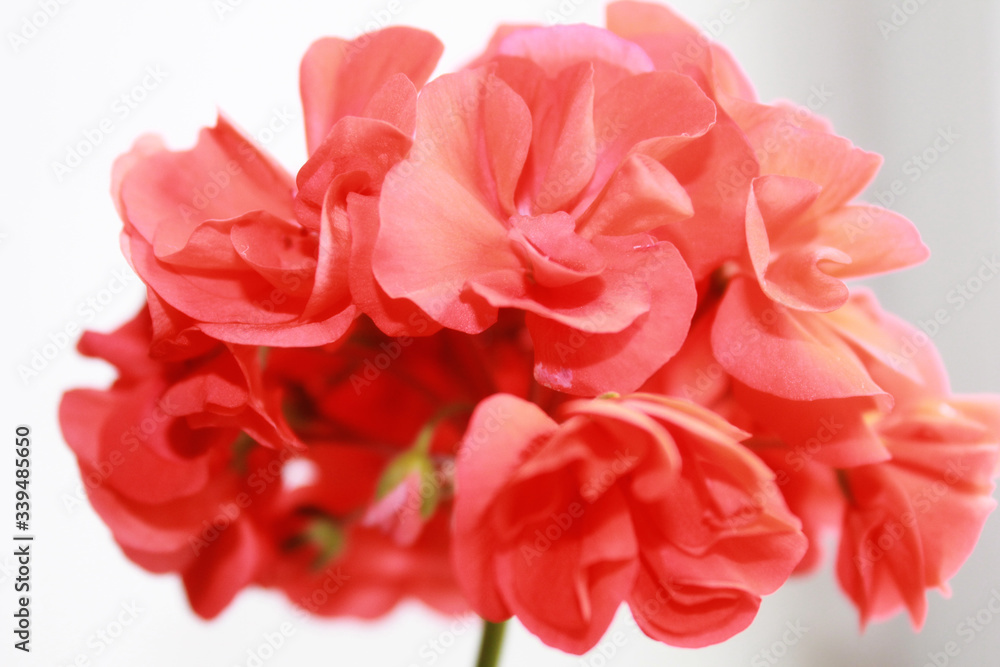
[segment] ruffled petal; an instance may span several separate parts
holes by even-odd
[[[736,278],[730,283],[718,309],[712,331],[712,344],[715,355],[726,371],[749,386],[764,392],[795,400],[809,400],[855,396],[873,396],[885,393],[868,374],[863,363],[847,344],[841,340],[818,313],[797,313],[769,300],[756,285],[745,278]]]
[[[325,38],[313,43],[304,56],[300,68],[300,89],[303,105],[308,149],[310,154],[318,148],[334,125],[345,116],[360,116],[376,107],[384,107],[385,100],[372,101],[397,74],[404,74],[418,90],[433,72],[444,47],[438,39],[428,32],[406,27],[390,27],[349,41],[336,38]]]

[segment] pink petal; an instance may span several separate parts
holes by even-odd
[[[149,345],[149,356],[164,361],[185,359],[203,355],[218,345],[218,341],[211,338],[198,329],[194,320],[168,304],[151,289],[147,288],[147,305],[153,328]]]
[[[457,458],[456,483],[457,495],[454,510],[454,538],[452,550],[452,561],[457,580],[473,606],[484,618],[498,622],[509,617],[511,612],[496,587],[493,562],[496,545],[484,543],[479,537],[482,520],[497,496],[516,472],[524,452],[534,442],[556,430],[557,424],[535,405],[509,395],[500,394],[489,398],[480,403],[474,412]]]
[[[417,139],[412,155],[389,172],[382,190],[379,233],[371,259],[377,281],[390,297],[408,298],[443,325],[469,333],[481,331],[496,319],[496,309],[473,295],[463,293],[467,280],[492,281],[484,276],[520,274],[520,263],[510,249],[498,199],[504,192],[512,196],[530,139],[530,117],[522,101],[502,81],[490,78],[484,70],[444,76],[427,86],[419,100]],[[479,156],[482,141],[492,162],[484,165]],[[422,136],[436,138],[422,145]]]
[[[639,150],[659,159],[707,132],[716,120],[715,106],[689,77],[669,73],[651,72],[626,78],[596,99],[594,113],[595,133],[598,140],[598,163],[584,205],[597,195],[625,157],[634,150]]]
[[[573,220],[564,212],[531,217],[515,216],[510,220],[509,237],[524,254],[529,264],[529,279],[545,287],[562,287],[600,274],[606,266],[604,258],[594,246],[575,232]]]
[[[646,2],[636,2],[624,0],[609,3],[606,9],[606,19],[608,29],[619,35],[628,38],[638,35],[656,33],[680,33],[700,36],[703,31],[667,6]]]
[[[577,221],[577,232],[588,238],[601,234],[623,236],[645,232],[661,226],[690,218],[694,213],[692,202],[684,188],[666,168],[648,156],[640,154],[633,154],[626,158],[612,177],[606,187],[590,207]]]
[[[416,108],[417,90],[412,81],[404,73],[398,73],[390,77],[383,86],[372,97],[362,112],[363,117],[386,122],[398,128],[403,135],[410,137],[415,130],[416,120]]]
[[[231,244],[243,261],[272,285],[293,297],[308,297],[317,267],[317,239],[300,226],[277,219],[268,219],[257,217],[238,220],[233,224],[230,232]]]
[[[594,647],[607,630],[617,610],[632,586],[638,565],[635,537],[626,513],[627,508],[620,491],[614,490],[610,498],[585,508],[585,514],[536,558],[529,560],[521,549],[513,549],[501,554],[497,561],[497,577],[510,583],[505,591],[509,608],[529,630],[545,643],[561,650],[579,655]]]
[[[261,564],[261,541],[249,521],[243,520],[231,525],[206,549],[184,574],[183,581],[193,610],[201,617],[207,619],[214,618],[231,603],[237,593],[253,581]]]
[[[176,271],[170,265],[155,258],[150,247],[140,239],[128,245],[130,258],[137,272],[157,294],[173,306],[199,322],[225,321],[234,322],[287,322],[293,318],[292,313],[276,307],[269,311],[261,308],[259,304],[266,302],[271,303],[270,294],[275,288],[270,283],[254,272],[234,270],[224,264],[216,271]]]
[[[500,46],[505,41],[507,37],[516,32],[528,29],[532,29],[540,27],[538,24],[500,24],[491,36],[484,51],[471,62],[466,65],[463,69],[473,69],[487,65],[498,59]]]
[[[587,25],[576,25],[526,29],[514,32],[507,36],[499,46],[497,55],[527,58],[542,67],[549,78],[555,78],[568,67],[588,62],[594,66],[594,84],[597,91],[602,93],[629,75],[652,71],[654,67],[648,56],[638,46],[603,29]]]
[[[800,468],[808,461],[815,461],[835,468],[845,468],[882,462],[889,459],[890,455],[879,434],[875,431],[866,415],[879,409],[878,401],[868,396],[793,402],[751,389],[736,382],[732,392],[739,404],[769,429],[768,435],[775,435],[788,445],[789,450],[786,460]]]
[[[375,527],[391,537],[399,546],[411,546],[419,537],[423,529],[425,521],[421,514],[424,498],[420,493],[421,473],[415,470],[409,474],[393,489],[383,497],[375,501],[369,506],[361,520],[362,525]]]
[[[530,206],[531,213],[548,213],[566,208],[592,178],[596,158],[596,140],[594,134],[593,106],[594,98],[593,69],[588,62],[566,68],[553,79],[546,79],[543,71],[531,62],[515,58],[505,58],[500,61],[497,72],[527,104],[531,112],[533,129],[530,149],[518,189],[517,200]]]
[[[410,335],[423,336],[433,333],[441,327],[407,298],[395,299],[388,296],[376,280],[372,270],[372,256],[380,225],[379,216],[379,198],[352,194],[347,199],[347,210],[343,213],[337,208],[328,208],[323,214],[345,215],[349,218],[351,239],[351,255],[349,263],[349,278],[351,295],[359,310],[367,315],[381,331],[390,336]]]
[[[851,472],[850,492],[855,502],[845,515],[841,541],[836,568],[839,583],[861,612],[862,625],[883,618],[903,603],[909,608],[914,624],[918,627],[923,623],[927,607],[923,583],[924,555],[919,533],[914,530],[902,530],[885,551],[878,545],[878,541],[885,533],[887,523],[898,522],[897,517],[912,507],[904,488],[890,475],[888,466],[870,466]]]
[[[142,308],[134,317],[111,333],[104,333],[88,330],[83,333],[77,345],[79,352],[86,356],[104,359],[115,366],[123,380],[131,380],[144,381],[160,372],[162,366],[150,358],[148,342],[152,329],[152,322],[147,309]]]
[[[443,50],[443,45],[430,33],[407,27],[391,27],[360,37],[350,42],[335,38],[324,38],[313,43],[303,58],[300,70],[300,90],[303,103],[308,151],[312,154],[323,141],[331,128],[344,116],[360,116],[387,82],[398,74],[404,74],[419,90],[431,75]]]
[[[96,486],[111,489],[131,500],[154,504],[193,494],[204,487],[210,477],[207,465],[196,464],[174,457],[166,458],[158,455],[156,450],[165,451],[170,447],[164,442],[169,425],[174,421],[156,408],[156,397],[137,395],[127,398],[108,392],[78,389],[67,392],[59,407],[60,424],[67,442],[78,458],[84,480],[96,480],[96,484],[87,483],[88,493]],[[145,419],[158,427],[150,435],[138,430]],[[128,423],[133,418],[139,418],[139,423]],[[120,461],[120,465],[112,466],[111,461]],[[140,441],[137,433],[145,437]]]
[[[716,93],[749,101],[754,101],[758,99],[754,86],[732,54],[724,48],[717,44],[712,44],[710,48],[712,56],[715,89]]]
[[[772,174],[795,177],[811,181],[822,188],[812,211],[817,216],[836,209],[857,196],[874,178],[882,162],[879,155],[856,148],[846,139],[810,126],[808,115],[803,117],[784,107],[755,106],[744,104],[742,108],[750,108],[755,115],[752,126],[747,120],[735,117],[760,155],[760,173],[764,175]]]
[[[159,229],[167,228],[180,237],[187,238],[191,230],[203,221],[231,219],[253,211],[265,211],[279,218],[295,219],[291,207],[293,184],[288,174],[235,129],[224,117],[220,116],[215,127],[203,129],[195,147],[187,151],[151,153],[149,141],[140,142],[130,155],[123,156],[116,167],[119,208],[126,226],[131,226],[148,242],[152,242]]]
[[[824,216],[817,221],[821,236],[820,241],[841,250],[852,258],[850,264],[830,264],[826,269],[829,274],[843,279],[867,277],[917,265],[928,258],[929,250],[923,243],[916,227],[905,217],[877,206],[866,205],[844,206]]]
[[[349,279],[349,260],[351,249],[351,237],[349,223],[341,218],[338,214],[342,209],[339,205],[344,196],[336,181],[328,191],[321,215],[318,250],[312,288],[301,316],[305,320],[320,317],[322,313],[336,312],[345,308],[350,298]]]
[[[354,305],[349,305],[342,310],[330,315],[326,319],[315,321],[301,321],[259,324],[247,323],[220,323],[208,322],[200,324],[199,328],[207,334],[218,339],[239,344],[258,345],[263,341],[268,345],[278,347],[306,347],[329,344],[338,340],[350,327],[358,313]]]
[[[755,619],[761,599],[743,591],[702,588],[683,581],[674,584],[671,576],[661,576],[645,567],[641,572],[628,602],[636,622],[643,632],[654,639],[676,646],[696,648],[721,642],[744,630]]]
[[[537,249],[533,251],[535,262],[528,270],[535,269],[536,275],[515,275],[505,281],[494,275],[485,280],[478,278],[471,281],[471,289],[495,307],[517,308],[570,328],[591,333],[615,333],[623,331],[650,310],[650,286],[645,280],[637,279],[633,272],[640,263],[639,257],[646,257],[641,244],[649,240],[630,237],[601,238],[593,246],[571,232],[572,226],[567,215],[564,228],[577,243],[583,243],[586,250],[580,253],[580,245],[575,248],[581,269],[574,271],[551,258],[540,257]],[[597,267],[604,268],[604,261],[608,265],[600,274],[587,277]],[[573,256],[562,239],[564,258]],[[596,246],[597,252],[590,253]]]
[[[687,21],[668,7],[651,3],[622,1],[609,4],[606,11],[608,29],[636,43],[647,52],[659,71],[677,71],[692,77],[701,84],[707,92],[751,100],[757,99],[752,85],[729,52],[709,40],[701,28]]]
[[[882,310],[873,294],[866,290],[857,290],[843,308],[823,316],[844,341],[850,344],[864,361],[869,373],[877,383],[891,393],[897,403],[912,401],[921,402],[929,396],[943,397],[950,393],[946,371],[934,346],[925,333],[899,318]]]
[[[664,158],[662,163],[684,188],[692,202],[697,202],[691,218],[672,223],[657,232],[658,237],[673,243],[684,257],[697,281],[701,281],[727,260],[739,258],[744,251],[746,204],[751,182],[759,174],[756,157],[743,132],[729,116],[719,110],[718,122],[705,134]]]
[[[843,305],[848,297],[848,288],[825,270],[829,265],[850,263],[850,255],[822,244],[821,240],[810,238],[815,226],[811,224],[807,214],[820,192],[820,187],[810,181],[780,176],[764,176],[754,180],[747,208],[746,233],[749,253],[762,290],[773,300],[794,309],[820,312],[831,311]]]
[[[835,333],[819,314],[795,312],[769,300],[754,283],[745,278],[736,278],[730,283],[718,309],[712,331],[712,345],[715,356],[729,373],[752,388],[792,400],[809,400],[855,396],[872,396],[885,393],[868,375],[861,360]]]
[[[695,309],[696,293],[690,272],[674,246],[664,243],[640,249],[621,256],[622,264],[614,268],[652,288],[649,298],[650,310],[627,328],[617,333],[598,333],[597,327],[606,315],[599,310],[590,315],[589,324],[575,328],[540,315],[528,314],[527,322],[535,347],[535,377],[540,384],[575,395],[595,396],[608,391],[629,392],[635,390],[679,350],[685,339]]]
[[[320,214],[327,192],[335,181],[355,172],[365,175],[364,180],[355,175],[349,182],[362,194],[377,194],[388,171],[406,156],[412,145],[412,140],[397,127],[381,120],[353,117],[346,117],[336,123],[297,174],[296,179],[298,190],[295,200],[296,215],[304,226],[317,231],[320,227]],[[341,198],[346,197],[346,192],[341,192]]]

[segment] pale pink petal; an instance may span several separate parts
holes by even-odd
[[[737,98],[749,101],[757,101],[757,96],[754,86],[732,54],[726,49],[717,44],[710,45],[713,67],[715,90],[717,94],[724,95],[730,98]]]
[[[528,29],[532,29],[542,27],[536,24],[500,24],[491,36],[484,51],[471,62],[466,65],[463,69],[475,69],[491,63],[499,59],[499,50],[501,45],[508,36],[516,32]]]
[[[542,28],[525,29],[511,33],[499,44],[498,55],[525,58],[541,66],[549,78],[556,78],[565,68],[589,61],[594,67],[594,85],[599,94],[604,92],[629,75],[653,71],[654,67],[646,53],[636,45],[605,30],[592,26],[579,24],[566,26],[559,25]]]

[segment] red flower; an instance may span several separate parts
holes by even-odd
[[[496,622],[514,615],[547,644],[581,654],[598,642],[620,604],[627,600],[641,628],[654,638],[679,646],[701,646],[724,640],[747,626],[755,615],[761,597],[781,585],[804,554],[806,543],[797,519],[788,512],[773,485],[773,474],[738,441],[747,436],[711,413],[684,401],[648,395],[567,403],[568,420],[559,425],[532,404],[500,394],[483,402],[475,413],[458,458],[454,561],[457,576],[475,611]]]
[[[742,129],[727,112],[726,104],[731,98],[756,100],[753,88],[729,53],[722,47],[709,41],[701,28],[689,23],[664,5],[637,2],[612,2],[607,9],[607,29],[642,48],[657,71],[677,73],[691,78],[716,105],[716,121],[709,131],[660,161],[685,189],[693,204],[690,218],[669,222],[655,231],[657,237],[669,241],[678,248],[697,281],[705,279],[724,262],[740,258],[745,251],[744,230],[747,198],[751,181],[760,173],[754,148]]]
[[[807,115],[804,120],[790,109],[739,102],[731,110],[760,156],[761,176],[753,180],[746,208],[747,255],[730,269],[729,284],[720,302],[711,336],[717,356],[731,375],[755,389],[797,400],[871,395],[874,388],[864,369],[846,348],[835,322],[816,315],[835,311],[846,304],[850,293],[842,280],[864,277],[911,266],[925,260],[928,253],[912,223],[901,216],[875,206],[849,203],[873,178],[882,158],[853,147],[848,141],[830,133],[823,123]],[[753,335],[761,340],[737,358],[727,353],[728,349]]]
[[[302,95],[311,157],[295,180],[222,117],[214,128],[203,130],[196,146],[187,152],[170,152],[155,137],[145,137],[116,162],[113,188],[123,225],[123,251],[155,297],[191,321],[181,328],[193,327],[214,338],[235,343],[278,346],[310,346],[334,342],[347,330],[357,313],[350,281],[362,281],[356,289],[364,294],[364,272],[349,272],[352,255],[363,251],[361,238],[352,248],[348,196],[358,197],[356,205],[363,209],[365,197],[377,194],[384,173],[409,150],[417,87],[428,77],[440,53],[440,43],[426,32],[395,27],[373,36],[366,48],[332,39],[316,42],[302,63]]]
[[[338,345],[325,348],[272,350],[268,357],[266,382],[285,388],[287,413],[309,448],[302,458],[311,464],[314,474],[268,505],[264,519],[279,557],[260,583],[283,590],[291,601],[314,613],[372,618],[387,613],[402,599],[415,598],[444,613],[456,613],[468,610],[450,564],[454,458],[473,406],[484,396],[502,389],[528,395],[532,367],[523,344],[523,324],[507,316],[493,331],[476,337],[445,330],[429,336],[389,338],[363,317]]]
[[[840,583],[860,611],[862,624],[886,617],[906,608],[916,629],[922,626],[927,611],[926,588],[938,588],[948,595],[948,582],[973,550],[987,517],[996,504],[992,497],[1000,456],[1000,396],[952,396],[940,357],[924,333],[908,326],[897,350],[897,365],[907,359],[918,372],[917,379],[898,372],[882,380],[896,398],[894,410],[875,422],[875,428],[891,458],[883,462],[837,471],[845,499],[842,533],[836,569]]]
[[[906,405],[882,421],[878,428],[892,457],[891,461],[847,470],[841,473],[847,500],[837,568],[839,582],[861,612],[862,623],[884,618],[906,607],[916,628],[923,625],[927,607],[925,588],[937,587],[948,594],[947,580],[954,575],[976,545],[986,519],[997,503],[991,497],[995,487],[993,480],[1000,457],[999,400],[992,398],[960,397],[945,400],[929,398],[921,405]]]
[[[325,38],[311,45],[299,70],[309,158],[293,178],[222,117],[188,151],[171,151],[145,136],[114,165],[113,192],[123,225],[122,249],[148,288],[146,310],[113,334],[85,333],[80,350],[113,363],[120,375],[108,390],[70,390],[60,406],[60,420],[95,507],[128,557],[151,571],[180,573],[195,612],[214,617],[247,585],[275,588],[313,614],[375,618],[414,598],[445,614],[473,609],[491,622],[516,616],[546,643],[579,654],[595,646],[623,602],[649,637],[694,648],[728,639],[752,622],[763,596],[820,562],[823,534],[839,531],[838,578],[866,622],[906,608],[917,626],[926,615],[926,588],[942,588],[969,554],[988,514],[1000,457],[1000,398],[953,396],[931,341],[845,281],[911,266],[928,255],[912,223],[897,214],[853,201],[874,176],[881,159],[836,136],[826,121],[786,103],[762,104],[731,56],[670,10],[656,5],[619,1],[608,8],[608,28],[503,26],[468,67],[429,82],[443,45],[424,31],[393,27],[352,41]]]
[[[261,448],[260,458],[277,458],[276,451],[295,452],[303,447],[282,418],[276,393],[263,390],[256,349],[218,344],[209,354],[181,362],[163,362],[151,359],[147,353],[153,330],[146,310],[112,334],[85,333],[79,345],[82,353],[108,360],[118,368],[120,376],[109,390],[76,389],[66,393],[59,408],[62,431],[77,457],[91,502],[129,558],[152,572],[181,572],[194,611],[207,618],[217,615],[245,585],[254,580],[267,556],[266,540],[236,501],[246,484],[231,466],[235,450],[244,432],[271,449]]]
[[[479,67],[438,78],[425,87],[418,100],[414,146],[409,155],[386,175],[379,206],[381,223],[371,262],[378,284],[392,297],[411,300],[440,325],[473,334],[492,326],[501,307],[523,310],[535,344],[536,378],[545,386],[579,395],[593,395],[608,390],[633,390],[676,351],[685,336],[695,300],[692,276],[675,247],[648,234],[654,228],[692,216],[691,198],[659,160],[680,150],[710,129],[715,120],[715,106],[689,77],[654,70],[648,56],[635,45],[597,28],[577,26],[515,31],[505,36]]]

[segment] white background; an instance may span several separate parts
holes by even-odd
[[[6,0],[0,13],[3,162],[0,183],[0,266],[3,290],[2,432],[11,449],[14,426],[24,422],[33,428],[33,651],[28,657],[12,649],[12,548],[0,547],[0,665],[247,666],[248,656],[292,614],[290,607],[275,594],[249,590],[214,623],[201,623],[188,609],[176,577],[149,575],[123,558],[108,532],[86,504],[73,501],[80,488],[76,466],[56,427],[59,394],[72,386],[103,386],[113,378],[107,367],[62,348],[37,377],[21,380],[17,369],[68,325],[110,330],[134,314],[144,296],[137,279],[93,314],[84,304],[112,286],[115,272],[128,268],[116,245],[119,223],[108,195],[110,164],[142,132],[159,132],[176,149],[193,144],[198,128],[213,123],[217,107],[255,135],[281,114],[293,114],[295,122],[273,136],[259,135],[293,174],[305,155],[297,90],[297,62],[312,40],[327,35],[355,37],[376,14],[389,17],[388,0],[339,2],[239,0],[220,0],[173,0],[168,3],[70,0],[17,50],[9,41],[40,9],[42,0]],[[950,320],[935,336],[959,392],[1000,391],[1000,355],[997,350],[1000,280],[989,281],[960,309],[947,296],[1000,248],[997,155],[998,7],[988,0],[676,0],[673,6],[713,32],[736,54],[766,100],[786,98],[805,104],[817,88],[833,94],[820,111],[857,144],[885,155],[885,166],[869,196],[901,179],[907,192],[890,206],[913,219],[933,253],[925,266],[874,282],[885,305],[915,323],[944,308]],[[954,581],[949,601],[932,592],[927,626],[915,636],[902,616],[859,633],[856,613],[838,591],[829,568],[766,599],[758,619],[747,632],[720,646],[698,651],[673,650],[638,635],[623,614],[619,622],[625,641],[610,661],[595,653],[582,659],[557,654],[516,625],[511,629],[503,665],[923,665],[953,640],[961,651],[947,663],[969,667],[995,664],[1000,651],[1000,623],[986,607],[992,594],[1000,595],[1000,519],[992,516],[977,550]],[[409,605],[374,625],[347,621],[297,623],[285,644],[263,664],[269,667],[292,665],[472,665],[479,630]],[[478,2],[443,0],[398,0],[401,9],[390,20],[435,31],[447,47],[439,72],[456,68],[482,47],[497,22],[603,22],[603,3],[594,0]],[[81,165],[59,179],[52,166],[107,117],[113,127]],[[959,138],[914,180],[906,161],[932,146],[939,131],[950,129]],[[126,116],[116,101],[142,83],[147,66],[167,74]],[[13,512],[13,452],[0,453],[0,517]],[[139,615],[109,646],[97,638],[98,631],[114,631],[124,603],[138,605]],[[990,623],[967,644],[956,632],[959,622],[979,611]],[[795,645],[780,646],[788,622],[808,629]],[[770,664],[760,652],[777,642],[786,655]]]

